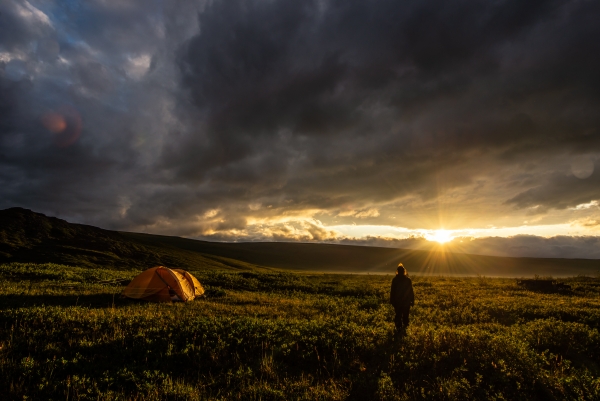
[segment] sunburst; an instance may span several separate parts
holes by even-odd
[[[430,241],[434,241],[439,243],[442,244],[446,243],[452,240],[453,239],[452,232],[448,230],[441,229],[433,231],[429,234],[425,235],[425,238]]]

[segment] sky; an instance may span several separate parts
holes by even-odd
[[[447,239],[451,249],[491,255],[600,258],[600,7],[600,2],[589,0],[559,1],[478,0],[462,1],[422,0],[249,0],[179,1],[141,0],[0,0],[0,209],[18,206],[72,221],[110,229],[172,235],[219,241],[310,241],[428,249]]]

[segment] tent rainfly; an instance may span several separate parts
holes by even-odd
[[[204,293],[204,289],[198,280],[187,271],[180,269],[172,269],[162,266],[157,266],[144,271],[134,278],[124,290],[121,295],[128,298],[144,300],[154,302],[190,301]]]

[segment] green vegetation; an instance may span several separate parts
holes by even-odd
[[[131,279],[139,270],[90,268],[48,264],[13,264],[0,265],[0,390],[6,399],[22,399],[221,400],[237,399],[264,400],[452,400],[553,399],[600,400],[600,279],[581,277],[565,280],[573,289],[568,293],[545,294],[528,291],[517,286],[514,279],[413,277],[417,300],[406,336],[394,338],[391,309],[387,297],[391,276],[314,274],[196,269],[192,271],[207,288],[208,297],[184,304],[149,304],[119,298],[123,280]]]

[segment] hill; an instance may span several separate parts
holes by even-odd
[[[101,265],[118,268],[145,268],[158,264],[189,269],[263,270],[272,268],[300,271],[340,272],[351,273],[391,273],[399,261],[403,262],[411,273],[441,275],[455,274],[468,275],[511,276],[551,275],[558,276],[593,275],[600,271],[600,260],[578,259],[515,258],[474,255],[447,252],[441,247],[436,251],[429,251],[328,244],[271,242],[219,243],[195,240],[169,236],[110,231],[91,226],[75,224],[20,208],[12,208],[0,211],[0,262],[49,262],[92,267]]]
[[[515,277],[537,275],[572,276],[579,275],[594,275],[600,273],[600,260],[584,259],[516,258],[466,254],[445,252],[441,246],[438,251],[430,251],[331,244],[268,242],[220,243],[194,240],[175,237],[133,233],[120,233],[126,237],[139,243],[158,248],[170,247],[213,256],[226,257],[256,265],[296,271],[313,271],[347,273],[393,273],[398,262],[402,261],[411,273],[437,275],[483,275]]]
[[[107,267],[121,269],[137,268],[142,269],[157,265],[164,265],[174,267],[191,268],[242,269],[246,270],[259,268],[239,261],[230,261],[226,258],[213,257],[209,259],[198,253],[163,245],[158,246],[142,244],[121,233],[86,225],[69,223],[63,220],[20,208],[11,208],[0,211],[0,263],[14,262],[55,263],[86,267]]]

